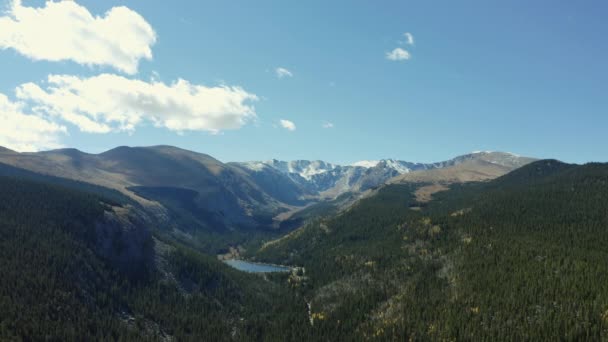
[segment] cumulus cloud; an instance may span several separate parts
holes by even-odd
[[[410,53],[404,49],[400,48],[395,48],[395,49],[391,51],[386,53],[386,57],[388,60],[395,61],[402,61],[409,60],[411,57]]]
[[[237,129],[256,117],[255,109],[250,103],[258,99],[256,95],[248,93],[240,87],[222,86],[210,87],[192,84],[186,80],[180,79],[169,85],[158,81],[147,81],[135,80],[112,74],[103,74],[87,78],[65,75],[50,75],[47,81],[41,85],[27,82],[16,89],[17,98],[31,106],[36,113],[44,113],[76,125],[81,131],[93,133],[104,133],[120,131],[133,131],[137,126],[150,121],[157,127],[164,127],[172,131],[207,131],[215,133],[224,130]]]
[[[324,122],[322,125],[322,127],[326,129],[333,128],[334,126],[334,124],[330,122]]]
[[[280,79],[288,77],[293,77],[293,73],[289,70],[285,68],[281,67],[279,67],[275,69],[276,76]]]
[[[156,34],[148,22],[136,12],[126,7],[113,7],[103,16],[94,16],[84,7],[73,1],[47,1],[42,8],[22,6],[22,0],[13,0],[5,16],[0,17],[0,49],[13,49],[23,55],[35,60],[60,61],[70,60],[83,65],[109,66],[128,74],[136,74],[140,59],[152,59],[151,47],[156,41]]]
[[[405,43],[409,45],[414,45],[415,42],[414,37],[411,33],[407,32],[403,34],[406,39]]]
[[[281,119],[280,121],[280,125],[284,128],[290,131],[294,131],[296,130],[296,126],[292,121]]]
[[[0,93],[0,123],[0,146],[6,147],[10,149],[22,152],[28,152],[37,151],[43,149],[51,149],[60,147],[59,138],[67,132],[66,128],[43,118],[38,116],[25,114],[23,104],[11,102],[5,95]]]

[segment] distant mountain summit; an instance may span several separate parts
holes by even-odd
[[[368,168],[372,168],[380,166],[384,168],[392,169],[396,171],[400,174],[402,174],[417,170],[426,169],[432,164],[416,163],[392,159],[382,159],[373,161],[366,160],[353,163],[351,166]]]
[[[239,163],[242,165],[252,170],[259,170],[266,166],[271,167],[285,174],[296,174],[305,179],[309,180],[313,178],[313,176],[333,170],[340,166],[338,165],[318,160],[314,161],[303,160],[287,161],[282,161],[274,159],[273,160],[261,162],[251,162]]]
[[[406,183],[410,182],[433,183],[449,184],[450,183],[460,183],[476,181],[485,181],[497,178],[532,162],[538,159],[519,156],[511,153],[503,152],[486,152],[475,152],[465,155],[443,162],[431,164],[433,167],[425,171],[416,171],[400,175],[392,179],[387,181],[387,183]]]
[[[475,152],[457,157],[446,162],[435,164],[444,167],[457,165],[470,160],[479,160],[488,162],[493,164],[511,168],[518,168],[537,160],[534,158],[524,157],[508,152],[479,151],[475,151]]]
[[[472,173],[479,171],[479,177],[470,176],[470,180],[483,180],[497,177],[505,173],[534,161],[535,159],[504,152],[474,152],[445,161],[433,163],[419,163],[390,159],[385,159],[373,161],[367,160],[357,162],[350,165],[339,165],[317,160],[317,161],[300,160],[292,161],[283,161],[275,160],[232,163],[253,174],[258,174],[266,172],[279,173],[286,177],[310,194],[317,194],[322,197],[335,197],[346,192],[361,192],[381,185],[394,178],[407,180],[407,174],[413,173],[417,175],[426,171],[450,168],[463,164],[469,165]],[[484,169],[497,169],[484,173]]]

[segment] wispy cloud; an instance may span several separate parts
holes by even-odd
[[[322,128],[329,129],[334,127],[334,124],[330,122],[323,122],[322,127]]]
[[[206,131],[214,133],[224,130],[237,129],[256,117],[255,109],[250,103],[258,99],[256,95],[249,93],[237,86],[222,86],[210,87],[193,84],[181,78],[169,85],[159,81],[145,81],[129,79],[122,76],[111,74],[103,74],[87,78],[67,75],[50,75],[42,86],[34,83],[26,83],[17,88],[17,98],[41,113],[47,113],[55,119],[71,123],[84,132],[95,133],[104,133],[122,131],[133,131],[142,124],[148,122],[175,132],[188,131]]]
[[[111,8],[104,16],[94,16],[84,7],[73,1],[46,1],[44,7],[32,7],[22,6],[22,0],[13,0],[5,16],[0,16],[0,49],[12,49],[33,60],[60,61],[70,60],[83,65],[109,66],[128,74],[136,74],[140,59],[152,59],[151,47],[156,41],[156,33],[147,21],[138,13],[124,6]]]
[[[391,51],[386,53],[386,57],[388,60],[395,61],[405,61],[410,59],[411,58],[411,54],[409,52],[402,48],[395,48],[395,49]]]
[[[296,126],[293,122],[289,120],[281,119],[279,122],[282,127],[290,131],[294,131],[296,130]]]
[[[281,67],[279,67],[275,69],[276,76],[280,79],[282,79],[288,77],[290,78],[293,77],[293,73],[289,70],[285,68]]]
[[[407,32],[403,34],[406,39],[405,43],[408,45],[414,45],[415,42],[414,37],[411,33]]]
[[[397,47],[390,51],[385,54],[386,59],[393,61],[406,61],[411,59],[411,53],[407,50],[401,47]],[[403,35],[406,41],[398,41],[399,44],[413,46],[415,43],[414,35],[409,32],[405,32]]]

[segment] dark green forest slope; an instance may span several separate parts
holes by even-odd
[[[436,194],[435,199],[419,210],[411,189],[425,184],[393,185],[384,187],[377,196],[366,199],[351,209],[334,217],[318,220],[280,240],[267,244],[257,254],[257,259],[305,266],[307,277],[292,283],[311,303],[315,335],[318,339],[371,340],[573,340],[589,339],[598,340],[608,339],[608,196],[608,164],[570,165],[546,159],[526,166],[492,182],[453,185],[451,190]]]
[[[256,276],[245,274],[232,269],[214,259],[168,240],[162,241],[130,216],[128,204],[55,185],[8,177],[0,177],[0,309],[0,340],[161,340],[165,339],[202,341],[241,340],[256,340],[263,336],[269,340],[290,340],[289,327],[307,325],[304,303],[291,296],[285,288]],[[116,257],[126,255],[127,259]]]

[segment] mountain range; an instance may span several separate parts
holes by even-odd
[[[254,177],[263,177],[262,174],[280,173],[298,185],[308,193],[326,199],[333,199],[346,192],[362,192],[380,185],[394,178],[398,181],[407,180],[410,174],[419,175],[431,170],[445,169],[446,177],[435,177],[437,181],[444,181],[448,182],[476,180],[480,181],[495,178],[536,159],[523,157],[511,153],[495,152],[474,152],[445,161],[433,163],[419,163],[390,159],[386,159],[375,161],[362,161],[347,165],[339,165],[321,161],[298,160],[294,161],[281,161],[277,160],[236,163],[231,163],[245,169]],[[469,179],[460,179],[458,175],[452,179],[448,176],[456,165],[469,171],[464,173],[477,173],[478,176],[470,175]]]
[[[606,340],[608,336],[608,291],[606,287],[607,200],[608,164],[570,165],[554,160],[538,160],[500,152],[475,152],[443,162],[423,164],[392,160],[364,161],[347,166],[318,161],[224,163],[207,155],[168,146],[121,147],[96,155],[68,149],[23,154],[0,148],[0,308],[0,340],[140,340],[291,341],[365,340],[376,341],[431,340]],[[242,263],[260,262],[283,266],[290,271],[253,275],[228,267],[223,258],[240,258]]]
[[[32,153],[18,153],[4,148],[0,150],[0,163],[42,174],[89,183],[116,190],[138,203],[144,211],[161,225],[166,225],[190,238],[193,233],[210,232],[221,234],[229,232],[241,232],[253,229],[271,229],[278,227],[277,221],[285,220],[301,210],[315,204],[334,200],[344,194],[360,194],[386,183],[410,181],[427,181],[443,183],[486,180],[495,178],[534,160],[508,153],[494,152],[478,152],[435,163],[416,163],[389,159],[372,162],[361,162],[350,165],[339,165],[321,161],[282,161],[278,160],[224,163],[208,155],[170,146],[130,147],[123,146],[98,154],[90,154],[74,149],[63,149]]]

